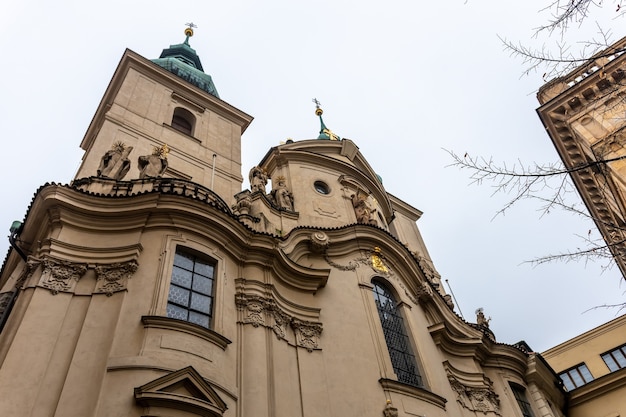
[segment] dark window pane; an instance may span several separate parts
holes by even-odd
[[[201,314],[196,312],[190,311],[189,314],[189,322],[205,327],[209,328],[209,316],[204,314]]]
[[[607,366],[611,372],[614,372],[620,369],[619,365],[617,364],[610,353],[608,354],[602,355],[602,357]]]
[[[207,295],[212,295],[212,286],[213,280],[202,276],[195,276],[193,282],[193,290],[200,293]]]
[[[206,277],[213,278],[213,265],[211,265],[199,262],[195,262],[197,263],[194,266],[194,272],[198,274],[202,275]]]
[[[173,283],[186,288],[191,288],[192,284],[192,272],[181,268],[174,265],[172,272],[172,283]]]
[[[170,291],[168,299],[172,302],[184,306],[189,306],[189,299],[190,291],[180,287],[174,285],[170,285]]]
[[[191,300],[190,309],[209,314],[210,310],[210,297],[205,296],[198,293],[192,293]]]
[[[184,268],[188,270],[192,270],[194,261],[193,260],[193,256],[185,253],[177,252],[176,252],[175,256],[174,265]]]
[[[181,320],[187,320],[188,315],[188,311],[184,308],[171,304],[168,303],[167,308],[167,317],[173,318]]]

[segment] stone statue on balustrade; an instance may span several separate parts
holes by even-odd
[[[285,177],[279,176],[276,181],[277,185],[271,192],[271,197],[275,205],[280,209],[294,211],[293,199],[293,194],[287,189]]]
[[[249,175],[250,187],[252,193],[259,191],[263,192],[264,195],[266,191],[266,186],[268,181],[268,177],[264,170],[258,166],[254,166],[250,171]]]
[[[149,178],[160,178],[168,167],[168,162],[167,158],[169,151],[169,147],[165,144],[159,147],[154,147],[153,151],[151,155],[140,156],[138,159],[138,165],[140,172],[139,177],[140,179]]]
[[[113,144],[112,148],[103,155],[99,166],[97,170],[97,177],[109,178],[117,180],[122,180],[129,170],[131,164],[128,156],[134,147],[126,146],[123,142],[119,141]]]

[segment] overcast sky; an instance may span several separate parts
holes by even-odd
[[[533,30],[549,17],[539,12],[549,0],[505,1],[501,0],[403,1],[225,1],[120,1],[94,2],[41,0],[5,3],[0,18],[0,44],[3,60],[0,70],[1,191],[0,228],[6,236],[12,220],[22,220],[36,188],[49,181],[68,183],[74,175],[82,155],[79,144],[125,48],[149,58],[157,58],[164,47],[184,41],[184,24],[192,20],[198,27],[191,41],[223,100],[256,117],[242,140],[244,178],[270,147],[288,139],[315,139],[319,126],[311,100],[315,97],[321,101],[326,125],[338,135],[353,140],[383,180],[387,190],[425,213],[418,223],[437,270],[452,287],[462,313],[468,321],[475,321],[474,310],[483,307],[499,342],[512,343],[524,339],[539,352],[616,317],[616,309],[590,309],[598,305],[620,303],[626,298],[617,268],[603,272],[602,263],[556,263],[534,267],[523,261],[581,246],[578,236],[594,227],[588,220],[558,211],[541,217],[536,204],[523,202],[502,216],[493,216],[507,201],[507,196],[493,195],[489,184],[470,186],[467,173],[447,166],[452,161],[444,149],[506,161],[551,162],[558,157],[537,116],[535,92],[543,83],[540,73],[520,78],[525,66],[505,52],[497,35],[540,46],[542,39],[532,39]],[[612,4],[594,15],[606,27],[624,25],[623,19],[611,20]],[[0,250],[2,260],[9,246],[2,238]],[[582,30],[595,31],[593,21]],[[566,34],[565,41],[577,40],[573,34]],[[614,41],[625,33],[615,32]]]

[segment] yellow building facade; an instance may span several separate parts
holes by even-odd
[[[241,138],[253,117],[222,100],[189,42],[190,31],[183,43],[168,47],[158,59],[150,60],[126,50],[81,143],[85,156],[74,180],[69,185],[47,184],[38,190],[23,220],[11,229],[11,248],[0,274],[0,416],[184,416],[281,417],[510,416],[563,417],[566,399],[558,377],[540,356],[523,347],[498,343],[482,314],[471,324],[456,314],[450,296],[446,294],[416,224],[422,213],[388,192],[353,140],[339,138],[324,125],[321,107],[315,110],[321,126],[319,136],[272,147],[255,167],[248,167],[249,189],[243,189]]]

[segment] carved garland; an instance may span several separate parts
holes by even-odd
[[[301,320],[288,314],[281,309],[273,299],[255,295],[250,295],[239,293],[235,297],[235,302],[239,310],[242,314],[242,319],[237,322],[244,324],[250,324],[254,327],[265,327],[271,329],[279,340],[286,340],[286,328],[288,324],[294,331],[297,346],[305,348],[310,352],[319,349],[319,339],[323,330],[322,323]]]

